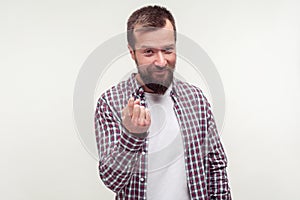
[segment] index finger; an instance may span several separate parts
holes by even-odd
[[[129,116],[132,117],[133,113],[134,102],[134,98],[132,97],[128,100],[128,104],[127,104]]]

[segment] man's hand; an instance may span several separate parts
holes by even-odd
[[[143,106],[140,106],[140,100],[138,99],[134,101],[134,97],[131,97],[128,102],[127,106],[122,110],[122,123],[125,128],[131,133],[136,134],[141,134],[147,132],[150,126],[151,122],[150,113],[148,109]]]

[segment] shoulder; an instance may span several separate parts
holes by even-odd
[[[105,104],[117,110],[121,110],[127,102],[134,90],[134,85],[132,84],[132,80],[130,77],[128,80],[122,81],[108,89],[100,95],[97,102],[97,106]]]
[[[191,99],[192,98],[201,99],[207,101],[205,96],[202,90],[198,87],[189,83],[182,81],[178,79],[174,79],[174,86],[175,90],[178,94],[179,95],[183,97],[187,97]]]
[[[111,101],[109,100],[113,100],[117,98],[122,98],[128,94],[126,93],[130,93],[131,90],[129,89],[131,88],[129,82],[128,84],[128,80],[120,82],[116,85],[115,85],[108,89],[104,92],[101,94],[100,98],[102,98]]]
[[[194,111],[202,113],[201,117],[205,116],[210,119],[212,115],[211,105],[201,89],[198,87],[183,81],[177,80],[173,82],[175,82],[175,86],[177,91],[177,94],[182,105],[189,107],[193,107]]]

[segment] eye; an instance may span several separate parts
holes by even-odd
[[[143,53],[145,56],[152,56],[154,52],[152,49],[145,49]]]
[[[163,50],[165,52],[163,53],[170,54],[174,52],[174,48],[172,47],[168,47]]]

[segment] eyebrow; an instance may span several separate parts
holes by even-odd
[[[157,47],[147,45],[143,45],[138,49],[152,48],[156,49],[158,48]],[[176,46],[173,42],[172,44],[168,44],[161,47],[163,48],[159,48],[158,49],[162,49],[168,47],[175,47]]]

